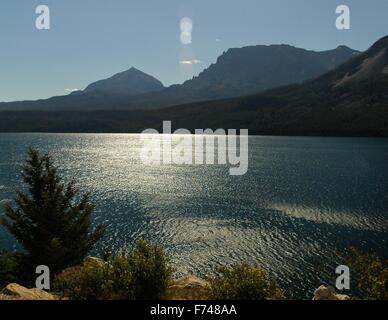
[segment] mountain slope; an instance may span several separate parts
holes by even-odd
[[[231,49],[220,57],[216,63],[208,68],[197,77],[180,85],[175,85],[164,89],[160,81],[133,68],[125,72],[115,75],[109,79],[98,81],[90,85],[83,91],[78,91],[70,95],[55,97],[45,100],[4,103],[0,103],[0,110],[114,110],[157,109],[180,104],[241,96],[255,93],[282,85],[302,82],[323,74],[360,53],[346,47],[339,47],[333,50],[318,52],[301,49],[285,45],[273,45],[271,46],[255,46],[236,49]]]
[[[310,51],[286,45],[272,45],[270,46],[252,46],[239,49],[231,49],[218,58],[217,63],[205,70],[197,77],[184,83],[183,87],[192,90],[212,92],[213,96],[226,97],[239,96],[251,94],[277,87],[296,83],[300,83],[317,77],[337,67],[359,53],[359,52],[343,46],[338,47],[337,49],[320,52]]]
[[[294,85],[270,90],[257,95],[234,99],[184,106],[179,113],[177,109],[173,110],[166,110],[161,118],[176,120],[175,126],[197,127],[249,128],[252,133],[262,134],[329,135],[363,135],[388,136],[388,37],[384,37],[378,41],[367,51],[322,76],[301,85]]]

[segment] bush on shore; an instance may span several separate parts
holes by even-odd
[[[159,299],[166,290],[172,279],[173,270],[167,257],[163,249],[156,245],[151,245],[144,241],[139,241],[133,251],[128,254],[124,255],[109,257],[105,264],[101,265],[86,265],[66,270],[61,274],[57,276],[54,282],[54,290],[62,295],[71,299],[80,300],[152,300]]]
[[[388,260],[383,260],[373,255],[361,253],[358,249],[352,248],[350,253],[345,259],[348,266],[356,272],[356,280],[363,299],[368,300],[388,300]]]
[[[275,281],[270,278],[264,270],[256,267],[253,267],[246,263],[242,263],[228,267],[222,267],[218,269],[218,275],[209,279],[209,298],[215,300],[275,300],[284,299],[283,291],[278,286]]]
[[[16,253],[0,249],[0,290],[6,286],[10,283],[16,282],[20,282],[19,274],[20,272],[19,268],[20,262],[20,255]]]

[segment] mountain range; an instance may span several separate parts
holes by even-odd
[[[217,62],[206,69],[197,77],[184,83],[183,87],[194,91],[198,91],[210,98],[221,98],[242,96],[257,93],[268,89],[296,83],[301,83],[307,80],[312,79],[329,71],[334,69],[351,58],[361,53],[345,46],[340,46],[333,50],[318,52],[297,48],[287,45],[272,45],[270,46],[252,46],[235,49],[230,49],[218,58]]]
[[[284,85],[303,82],[321,75],[330,70],[334,69],[360,52],[341,46],[333,50],[318,52],[297,48],[287,45],[276,45],[266,46],[260,45],[228,50],[219,57],[216,63],[205,70],[198,76],[180,85],[175,85],[165,88],[159,80],[134,68],[117,74],[108,79],[101,80],[90,84],[85,90],[73,92],[71,95],[54,97],[45,100],[4,103],[0,103],[0,110],[111,110],[157,109],[174,105],[192,102],[213,100],[247,95]]]
[[[234,49],[242,56],[228,52],[223,54],[215,64],[193,79],[179,86],[175,86],[133,96],[130,101],[123,99],[120,107],[105,110],[79,111],[75,110],[47,111],[5,111],[0,113],[0,131],[108,132],[138,132],[147,128],[161,129],[162,120],[171,120],[175,128],[183,127],[188,129],[203,128],[248,128],[251,134],[296,135],[346,135],[369,136],[388,136],[388,36],[377,41],[368,51],[360,53],[345,47],[339,47],[333,51],[329,58],[322,59],[321,67],[314,69],[311,60],[305,65],[292,64],[289,59],[293,59],[298,55],[287,56],[290,71],[285,73],[278,71],[287,68],[287,64],[277,66],[274,61],[269,71],[246,71],[235,77],[243,80],[232,82],[233,74],[225,71],[229,68],[239,70],[237,63],[228,59],[244,60],[249,66],[249,61],[242,52],[253,48]],[[159,96],[165,104],[168,96],[173,96],[174,92],[192,92],[190,98],[196,101],[169,107],[160,102],[157,108],[144,104],[136,110],[131,101],[155,101]],[[258,51],[273,50],[295,52],[301,50],[301,55],[315,56],[317,53],[285,46],[270,46]],[[235,97],[236,91],[231,93],[231,88],[239,88],[240,92],[257,91],[253,94]],[[207,101],[195,100],[197,93],[213,97]],[[312,73],[322,68],[327,70],[312,78]],[[91,92],[75,94],[67,97],[80,97]],[[257,63],[262,66],[267,65],[262,61]],[[228,54],[234,58],[227,58]]]
[[[177,127],[193,128],[197,127],[248,128],[251,132],[256,134],[303,135],[309,134],[318,135],[359,135],[388,136],[388,37],[384,37],[375,43],[369,50],[351,59],[335,69],[313,80],[300,84],[291,85],[269,90],[259,94],[232,99],[187,105],[183,107],[166,110],[160,118],[171,119]]]

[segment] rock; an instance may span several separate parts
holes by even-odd
[[[86,257],[82,263],[78,265],[70,267],[67,268],[60,273],[59,276],[65,276],[70,274],[74,274],[78,272],[81,272],[84,268],[93,267],[99,268],[103,267],[106,263],[105,261],[99,258],[90,256]]]
[[[85,258],[83,262],[83,266],[90,266],[103,267],[106,263],[105,261],[101,259],[96,257],[89,256]]]
[[[15,283],[11,283],[4,289],[0,293],[0,300],[57,300],[60,298],[42,290],[36,288],[30,289],[24,287],[20,285]],[[61,273],[64,274],[78,271],[83,267],[103,267],[106,263],[105,261],[99,258],[95,257],[87,257],[81,265],[68,268]],[[65,297],[61,299],[66,299]]]
[[[207,287],[208,283],[206,281],[199,278],[193,275],[188,275],[188,276],[175,280],[172,285],[168,287],[165,294],[162,298],[164,300],[207,300]]]
[[[341,294],[337,294],[334,288],[322,285],[314,292],[314,296],[313,300],[351,300],[351,298],[347,295]]]
[[[34,288],[33,289],[29,289],[15,283],[11,283],[4,289],[2,291],[0,295],[0,300],[59,300],[56,296],[42,290]]]

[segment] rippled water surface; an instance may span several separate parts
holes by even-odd
[[[179,273],[193,272],[202,275],[211,274],[217,266],[245,260],[266,268],[296,297],[308,297],[311,292],[336,265],[335,253],[354,245],[387,257],[388,239],[388,139],[347,138],[249,137],[249,172],[244,176],[229,176],[228,166],[208,165],[145,165],[138,159],[142,143],[139,135],[49,134],[0,134],[0,202],[4,203],[13,199],[13,189],[20,186],[20,174],[26,148],[32,146],[51,153],[66,179],[76,179],[81,189],[90,191],[96,204],[95,222],[108,224],[108,232],[98,248],[112,247],[117,250],[130,249],[135,239],[145,238],[162,244],[170,254]],[[0,228],[0,244],[10,248],[16,243],[4,230]]]

